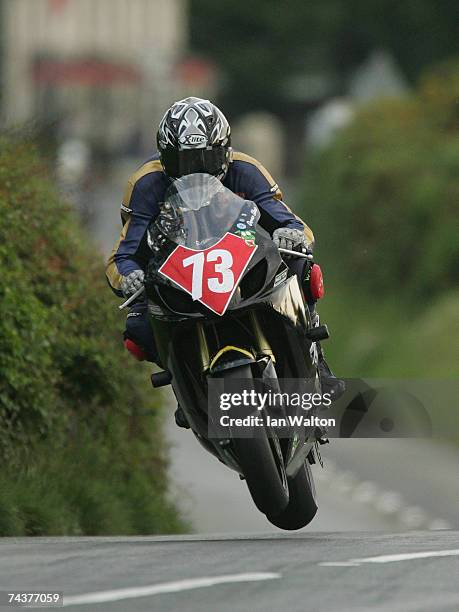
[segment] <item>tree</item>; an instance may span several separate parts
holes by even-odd
[[[302,0],[253,0],[249,3],[243,0],[191,0],[191,40],[194,50],[212,58],[220,67],[224,75],[221,97],[231,114],[262,108],[281,113],[289,99],[288,78],[303,74],[328,74],[335,78],[335,94],[342,90],[345,78],[374,48],[385,48],[393,54],[407,76],[414,81],[424,67],[459,52],[459,3],[453,0],[319,0],[306,2]]]

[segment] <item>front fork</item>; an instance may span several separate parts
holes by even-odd
[[[220,365],[220,361],[226,359],[229,352],[235,352],[245,356],[248,359],[255,361],[268,358],[271,362],[275,363],[275,355],[261,328],[256,311],[250,311],[248,314],[253,337],[250,347],[245,347],[233,345],[225,345],[212,350],[209,346],[209,344],[203,322],[197,322],[196,330],[201,370],[204,374],[211,373]]]

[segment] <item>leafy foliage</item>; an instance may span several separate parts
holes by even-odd
[[[411,98],[376,103],[358,110],[351,125],[340,132],[327,149],[308,160],[300,206],[302,215],[311,224],[316,236],[316,258],[324,268],[326,296],[319,306],[321,317],[331,327],[332,339],[326,346],[328,359],[340,376],[361,377],[457,378],[459,357],[453,330],[458,329],[459,295],[457,291],[459,246],[457,239],[459,188],[458,108],[459,88],[459,65],[451,63],[442,65],[422,77],[419,89]],[[457,411],[451,406],[449,418],[453,432],[457,430]]]
[[[148,389],[146,372],[130,359],[122,347],[120,332],[122,321],[104,281],[102,263],[87,239],[79,230],[75,219],[53,190],[47,169],[28,138],[3,136],[0,143],[0,264],[2,272],[0,291],[0,451],[3,462],[0,492],[0,534],[91,533],[155,533],[184,528],[173,506],[167,499],[166,463],[161,439],[157,396]]]
[[[457,240],[457,203],[459,199],[459,118],[457,100],[459,96],[459,66],[452,63],[425,77],[417,94],[410,99],[391,100],[377,103],[360,110],[351,125],[340,133],[333,145],[309,163],[303,201],[315,203],[303,212],[318,235],[318,251],[344,283],[348,277],[353,285],[375,296],[397,295],[399,299],[420,300],[427,302],[456,285],[459,278],[459,244]]]

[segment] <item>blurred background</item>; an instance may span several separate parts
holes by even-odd
[[[106,257],[120,232],[119,208],[127,177],[154,151],[156,126],[171,102],[193,94],[218,103],[232,124],[233,146],[258,158],[281,184],[286,202],[314,228],[317,259],[325,272],[326,294],[319,312],[332,331],[326,358],[342,377],[458,379],[459,162],[459,4],[451,0],[327,0],[323,2],[211,0],[1,0],[0,5],[0,115],[2,129],[0,223],[5,286],[2,290],[0,441],[9,468],[2,477],[0,533],[156,533],[193,529],[199,531],[266,531],[270,526],[253,509],[242,483],[199,448],[189,432],[177,429],[172,421],[173,399],[148,389],[148,369],[130,363],[121,348],[122,319],[115,312],[117,303],[103,283],[102,257]],[[394,529],[459,527],[458,441],[335,440],[323,450],[327,470],[316,469],[321,507],[312,529]],[[457,404],[449,407],[449,419],[457,425]]]

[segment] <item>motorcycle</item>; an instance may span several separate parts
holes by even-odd
[[[231,425],[220,427],[218,436],[212,426],[218,409],[213,403],[211,389],[242,381],[246,389],[255,389],[257,381],[263,380],[281,390],[284,380],[310,379],[316,389],[321,390],[315,342],[327,336],[326,326],[314,327],[296,275],[287,266],[283,257],[309,257],[302,253],[278,248],[260,223],[260,212],[255,204],[230,191],[215,177],[204,174],[190,174],[174,181],[168,189],[159,215],[150,225],[147,234],[151,256],[145,278],[149,315],[157,346],[161,371],[152,375],[153,387],[170,384],[194,435],[204,448],[245,480],[255,505],[277,527],[288,530],[298,529],[308,524],[316,514],[317,503],[311,467],[318,453],[316,428],[295,424],[284,426],[282,431],[265,423],[253,436],[243,436]]]

